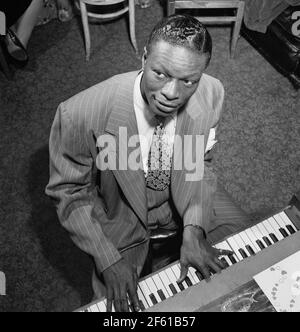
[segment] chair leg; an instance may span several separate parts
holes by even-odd
[[[86,55],[86,61],[89,61],[90,57],[91,49],[91,43],[89,27],[87,10],[86,8],[86,4],[81,1],[80,2],[81,16],[83,27],[85,41]]]
[[[243,19],[244,13],[244,1],[240,1],[239,4],[239,6],[237,10],[237,15],[236,20],[234,25],[234,29],[231,44],[231,48],[230,52],[231,58],[233,58],[235,54],[236,47],[238,39],[240,35],[240,31]]]
[[[129,0],[128,7],[129,5],[129,28],[131,41],[137,55],[138,55],[138,49],[135,32],[135,0]]]
[[[175,0],[168,0],[167,9],[167,16],[169,16],[173,14],[175,14]]]
[[[0,44],[0,62],[1,68],[2,68],[4,73],[7,78],[7,79],[11,80],[12,78],[12,74],[8,64],[5,58],[5,56],[2,49],[2,47]]]

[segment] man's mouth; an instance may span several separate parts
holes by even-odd
[[[156,99],[156,103],[157,101],[158,105],[164,107],[162,108],[171,109],[176,109],[177,107],[177,105],[170,104],[163,102],[162,102]]]

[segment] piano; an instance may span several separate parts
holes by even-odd
[[[203,306],[230,292],[252,280],[253,276],[292,254],[300,250],[300,216],[299,201],[295,200],[287,208],[263,220],[252,226],[226,238],[222,242],[214,244],[214,248],[231,250],[234,254],[230,256],[223,256],[222,259],[227,266],[221,273],[211,274],[210,280],[206,280],[191,266],[187,277],[180,285],[176,281],[180,274],[179,260],[141,279],[138,284],[138,295],[142,311],[149,312],[197,312]],[[102,298],[79,308],[74,312],[106,312],[106,299]]]

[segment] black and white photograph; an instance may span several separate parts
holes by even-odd
[[[300,312],[300,0],[0,0],[0,312],[98,312],[96,328],[201,328],[204,312]]]

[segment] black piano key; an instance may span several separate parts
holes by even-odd
[[[289,235],[286,231],[285,229],[281,228],[279,228],[280,233],[285,237],[285,238],[289,236]]]
[[[248,256],[243,249],[239,248],[241,249],[238,249],[238,250],[244,259],[248,257]]]
[[[201,274],[201,273],[196,270],[195,272],[199,280],[200,281],[204,279]]]
[[[169,287],[171,291],[173,294],[173,295],[177,294],[177,291],[174,285],[173,284],[169,284]]]
[[[142,301],[140,299],[139,301],[139,306],[142,311],[146,310],[145,309],[145,307]]]
[[[250,255],[253,256],[255,255],[255,253],[251,246],[250,245],[246,245],[246,248]]]
[[[184,280],[188,286],[189,287],[193,285],[189,277],[187,276]]]
[[[166,298],[162,290],[158,290],[158,294],[161,300],[164,301]]]
[[[222,261],[225,267],[225,268],[229,267],[229,265],[223,256],[220,260]]]
[[[272,244],[270,240],[266,237],[264,235],[263,239],[267,246],[271,246]]]
[[[265,249],[265,247],[263,243],[259,240],[256,240],[256,242],[261,250]]]
[[[275,234],[271,233],[269,235],[273,241],[275,243],[279,241]]]
[[[154,305],[158,303],[158,302],[154,294],[152,293],[150,294],[149,295],[149,296],[153,304]]]
[[[291,225],[286,225],[286,228],[289,230],[290,234],[294,234],[296,231],[294,229]]]
[[[228,257],[233,264],[237,263],[237,262],[233,255],[228,255]]]
[[[185,288],[182,283],[178,283],[177,281],[178,287],[179,287],[182,292]]]

